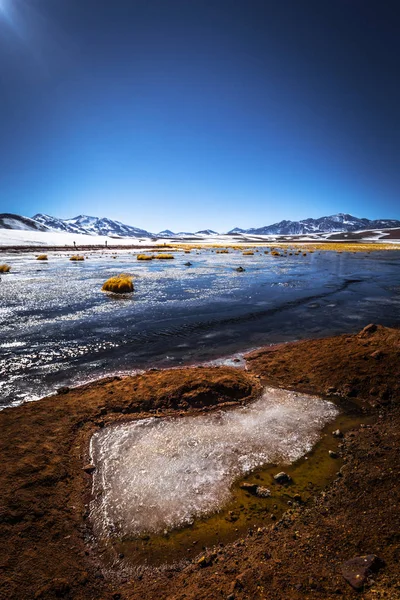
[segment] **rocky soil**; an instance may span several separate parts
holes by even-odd
[[[358,334],[283,345],[254,352],[247,357],[248,371],[226,368],[191,368],[149,372],[133,377],[108,379],[72,390],[61,389],[59,395],[0,412],[0,599],[20,600],[37,598],[98,599],[240,599],[400,598],[400,381],[400,331],[371,325]],[[265,525],[231,544],[202,551],[195,560],[183,565],[145,571],[139,575],[122,578],[107,573],[91,539],[87,508],[91,485],[90,468],[85,470],[88,462],[88,442],[93,432],[109,423],[157,414],[186,414],[249,401],[259,394],[263,383],[315,393],[342,401],[350,398],[362,406],[370,424],[348,433],[341,441],[340,453],[346,462],[330,486],[307,505],[293,504],[278,522],[265,517]]]

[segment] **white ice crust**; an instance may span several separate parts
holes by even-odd
[[[105,428],[94,435],[91,441],[91,456],[96,468],[93,478],[93,499],[91,503],[91,517],[96,534],[101,537],[109,535],[138,535],[148,532],[158,533],[192,523],[194,518],[207,515],[218,510],[230,499],[232,483],[239,477],[264,464],[273,462],[282,465],[291,463],[309,451],[316,442],[324,425],[336,416],[337,410],[333,404],[322,399],[267,387],[261,398],[248,406],[196,416],[172,418],[151,418]]]

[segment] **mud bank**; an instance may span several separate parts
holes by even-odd
[[[368,327],[359,334],[283,345],[258,351],[247,357],[248,371],[226,368],[191,368],[149,372],[125,379],[112,378],[71,390],[63,389],[58,395],[0,412],[2,468],[0,474],[0,599],[57,598],[86,599],[217,598],[315,598],[360,597],[341,576],[341,564],[358,555],[376,554],[386,565],[368,581],[362,594],[366,598],[400,598],[399,536],[400,524],[399,498],[400,432],[400,331],[381,327]],[[264,385],[283,387],[334,399],[343,408],[348,403],[358,406],[365,425],[349,431],[339,443],[340,472],[322,493],[318,488],[305,504],[291,501],[286,512],[275,521],[267,511],[259,527],[238,531],[239,539],[215,547],[199,548],[197,556],[163,568],[145,569],[134,574],[125,573],[122,555],[120,573],[105,568],[105,561],[93,539],[88,516],[92,476],[84,468],[88,461],[89,440],[93,433],[109,424],[156,415],[194,414],[248,402],[258,397]]]

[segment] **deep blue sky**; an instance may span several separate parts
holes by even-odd
[[[0,211],[31,215],[41,211],[64,218],[83,213],[114,218],[155,232],[161,229],[190,230],[209,227],[222,231],[235,227],[262,226],[285,218],[294,219],[344,212],[371,218],[400,217],[400,2],[355,0],[0,0]]]

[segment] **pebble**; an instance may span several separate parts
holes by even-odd
[[[340,429],[338,429],[334,431],[333,430],[332,435],[337,438],[342,438],[343,436],[343,434]]]
[[[274,479],[277,483],[282,484],[288,483],[291,482],[291,477],[287,474],[284,472],[280,472],[274,476]]]
[[[84,466],[83,469],[86,473],[91,474],[96,470],[96,468],[95,466],[91,464],[88,464]]]

